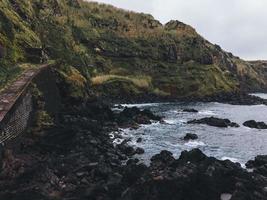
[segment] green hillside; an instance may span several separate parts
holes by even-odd
[[[107,5],[79,0],[30,0],[26,1],[16,0],[1,0],[0,5],[0,78],[3,83],[21,70],[18,64],[23,63],[37,63],[48,59],[57,61],[57,70],[63,79],[70,85],[71,95],[83,97],[89,88],[97,96],[113,97],[120,99],[122,95],[130,98],[136,95],[141,96],[147,94],[172,98],[194,96],[199,97],[224,92],[230,92],[242,90],[258,90],[267,88],[267,81],[262,72],[262,67],[258,67],[253,63],[242,60],[224,51],[217,45],[211,44],[197,33],[193,28],[178,21],[171,21],[164,25],[148,14],[130,12]]]

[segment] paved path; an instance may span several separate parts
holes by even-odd
[[[46,68],[50,65],[42,65],[37,68],[31,69],[25,71],[10,85],[2,91],[0,93],[0,124],[1,122],[20,96],[25,90],[32,80],[39,72],[45,68]]]

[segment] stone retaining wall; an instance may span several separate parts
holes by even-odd
[[[27,77],[27,79],[23,81],[18,79],[14,84],[19,84],[17,83],[24,82],[16,89],[11,90],[8,94],[9,88],[5,89],[8,90],[2,96],[2,100],[0,94],[0,108],[2,103],[4,108],[1,112],[0,127],[0,144],[5,143],[15,138],[25,131],[29,124],[34,113],[33,97],[31,91],[31,83],[35,83],[37,87],[44,95],[44,100],[47,105],[47,110],[51,112],[59,107],[59,93],[57,88],[55,79],[49,67],[42,67],[44,68],[33,72],[31,76]],[[4,100],[5,98],[11,101],[9,102]]]
[[[19,97],[19,98],[14,105],[1,122],[0,127],[1,132],[0,135],[0,143],[2,143],[7,141],[16,137],[25,130],[28,125],[33,108],[32,95],[28,89]]]

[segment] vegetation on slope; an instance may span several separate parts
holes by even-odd
[[[266,78],[261,74],[261,70],[252,64],[235,57],[230,53],[225,52],[217,45],[213,45],[200,36],[193,28],[178,21],[171,21],[164,26],[150,15],[122,10],[112,6],[79,0],[31,0],[27,1],[13,0],[2,0],[0,4],[0,58],[1,69],[5,71],[12,70],[16,63],[32,61],[32,50],[38,49],[44,51],[50,59],[59,60],[67,71],[74,72],[74,66],[84,78],[81,85],[81,79],[64,72],[59,74],[65,77],[68,83],[75,82],[73,86],[75,92],[71,94],[80,97],[85,95],[82,91],[90,84],[93,89],[98,96],[115,96],[119,97],[123,90],[131,95],[154,94],[160,96],[180,97],[213,95],[220,92],[230,92],[242,89],[256,89],[267,88]]]

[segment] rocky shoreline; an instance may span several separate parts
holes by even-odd
[[[105,97],[101,97],[100,99],[104,102],[111,105],[114,104],[129,104],[144,103],[148,103],[177,102],[212,102],[225,103],[235,105],[258,105],[260,104],[267,105],[267,100],[259,97],[251,95],[245,92],[233,92],[227,93],[223,92],[214,95],[201,97],[196,97],[192,96],[188,97],[182,97],[162,96],[158,96],[150,94],[144,95],[143,94],[139,96],[138,95],[132,96],[123,95],[119,97],[113,98],[109,96]]]
[[[41,200],[64,199],[68,200],[103,199],[119,199],[123,200],[148,199],[196,199],[200,200],[213,199],[220,199],[243,200],[264,200],[267,196],[267,160],[264,156],[258,157],[253,161],[249,161],[247,166],[254,169],[249,172],[241,167],[240,164],[229,161],[222,161],[206,156],[198,149],[182,153],[179,159],[174,159],[171,153],[163,150],[160,154],[151,157],[151,166],[147,166],[132,156],[140,151],[129,146],[125,143],[115,146],[110,138],[109,133],[117,130],[121,127],[128,127],[137,128],[139,124],[149,124],[152,120],[161,121],[161,117],[153,115],[149,110],[140,110],[136,108],[127,108],[116,114],[106,105],[95,103],[88,104],[63,110],[59,115],[57,120],[52,127],[37,133],[33,130],[19,140],[20,148],[4,151],[3,166],[0,176],[0,199],[17,200]]]

